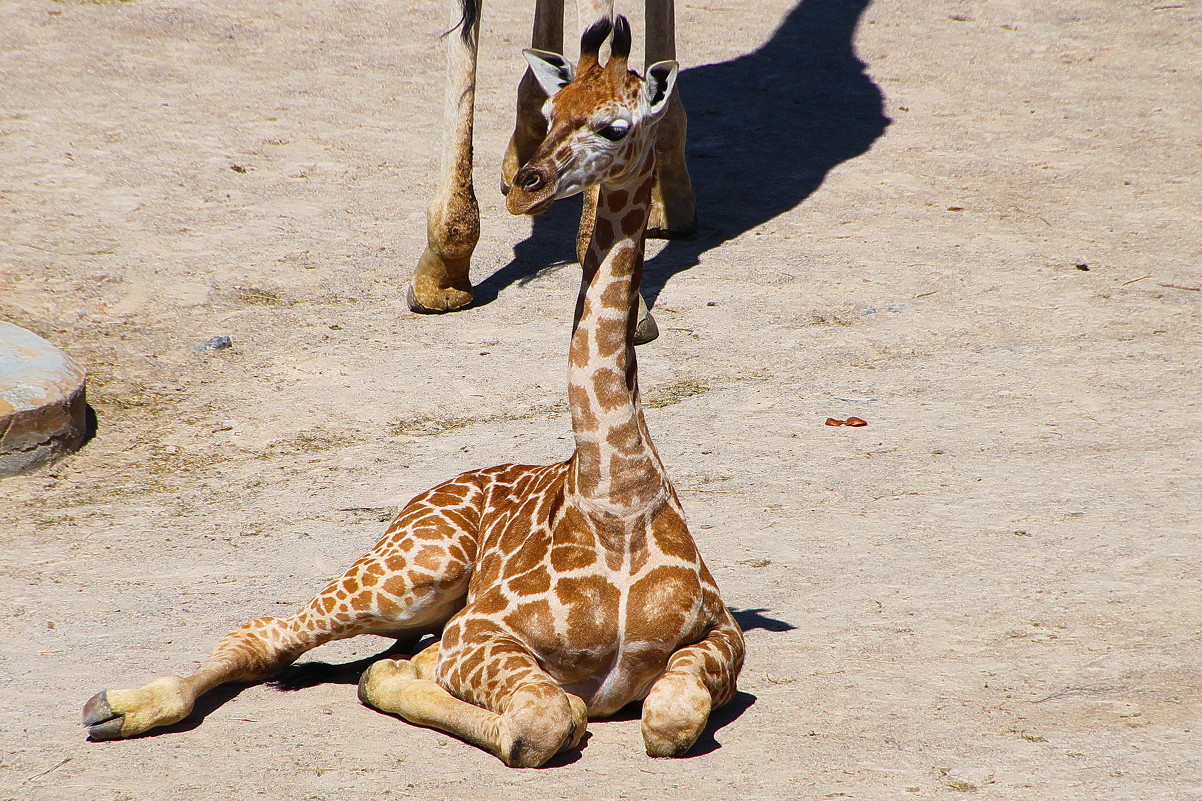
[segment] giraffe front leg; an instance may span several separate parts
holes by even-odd
[[[502,163],[501,192],[507,194],[516,173],[532,156],[545,137],[547,130],[542,108],[547,99],[546,93],[528,68],[519,83],[515,127]],[[563,0],[536,0],[531,48],[559,53],[563,51]]]
[[[508,194],[517,171],[531,158],[546,135],[546,122],[541,113],[541,109],[547,97],[528,68],[519,83],[515,127],[502,162],[502,173],[500,186],[502,194]]]
[[[473,154],[472,141],[477,52],[480,20],[478,12],[470,24],[447,36],[448,68],[445,100],[440,185],[427,211],[427,246],[421,255],[407,294],[407,302],[412,311],[420,313],[440,313],[459,310],[471,303],[470,260],[479,238],[479,211],[472,180]],[[452,13],[452,24],[457,26],[459,21],[457,14]]]
[[[509,767],[539,767],[556,754],[577,748],[587,730],[587,706],[580,697],[567,693],[540,669],[531,655],[515,643],[491,644],[459,657],[460,665],[483,659],[482,668],[470,671],[472,687],[456,687],[455,678],[467,671],[452,671],[449,683],[458,693],[454,695],[432,677],[433,662],[425,652],[412,660],[382,660],[372,665],[360,681],[359,695],[364,704],[401,717],[411,723],[448,732],[498,756]],[[483,702],[479,705],[460,698],[457,694]]]
[[[647,754],[653,757],[680,757],[687,753],[704,729],[711,711],[727,703],[735,695],[737,677],[742,665],[744,648],[742,633],[731,618],[719,626],[702,642],[677,650],[670,659],[665,673],[655,682],[643,703],[642,731]]]
[[[670,100],[666,110],[656,129],[656,178],[652,192],[652,201],[646,235],[652,238],[671,238],[687,236],[697,229],[696,199],[686,161],[687,118],[678,88]],[[646,67],[663,60],[676,60],[674,4],[673,0],[646,0],[647,39]]]

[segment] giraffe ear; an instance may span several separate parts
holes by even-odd
[[[649,113],[652,118],[657,117],[663,113],[675,87],[679,69],[677,61],[660,61],[648,67],[644,92],[644,97],[648,105]]]
[[[561,55],[555,53],[533,49],[524,49],[523,53],[534,76],[546,93],[548,97],[552,97],[575,78],[575,70],[572,64]]]

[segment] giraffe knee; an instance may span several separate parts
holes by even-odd
[[[564,692],[558,686],[525,686],[514,692],[501,718],[500,758],[511,767],[540,767],[572,740],[578,729],[572,706]]]

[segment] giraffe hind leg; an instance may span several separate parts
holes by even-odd
[[[407,304],[416,313],[440,313],[458,310],[471,304],[470,260],[480,236],[479,210],[472,180],[473,149],[472,145],[477,53],[481,9],[478,0],[467,0],[462,5],[462,20],[457,11],[452,11],[451,22],[454,28],[463,27],[447,36],[447,78],[444,102],[443,138],[440,183],[427,210],[427,245],[420,257],[407,293]]]
[[[678,90],[670,100],[664,116],[656,127],[656,174],[647,229],[647,237],[669,239],[691,235],[697,228],[696,200],[686,160],[687,116]],[[646,54],[646,67],[663,60],[676,60],[674,0],[646,0],[647,37]]]
[[[177,723],[189,715],[200,695],[217,686],[229,682],[248,682],[264,679],[286,666],[307,649],[305,640],[297,635],[291,619],[259,618],[245,624],[222,639],[209,661],[196,672],[186,677],[171,675],[160,677],[137,689],[104,690],[91,697],[84,707],[83,722],[93,740],[126,738],[145,733],[151,729]]]
[[[100,691],[84,707],[83,722],[93,740],[133,737],[157,727],[175,724],[189,715],[201,694],[226,683],[262,681],[291,664],[301,654],[326,642],[368,632],[393,636],[419,635],[439,629],[463,604],[470,572],[471,534],[440,522],[436,516],[423,519],[421,507],[416,507],[408,527],[396,537],[386,536],[374,549],[316,596],[292,618],[260,618],[249,622],[222,638],[207,663],[190,676],[163,676],[140,688]]]
[[[519,84],[517,95],[516,123],[502,165],[501,192],[507,194],[515,174],[531,158],[546,135],[546,121],[541,112],[547,97],[531,70],[527,69]],[[559,53],[563,51],[563,0],[537,0],[534,15],[534,22],[531,43],[532,48]]]

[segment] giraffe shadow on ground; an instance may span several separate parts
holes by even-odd
[[[380,653],[346,663],[328,663],[317,659],[291,665],[278,673],[266,682],[269,686],[282,691],[290,692],[324,684],[352,684],[357,685],[363,672],[375,662],[385,658],[414,655],[434,641],[433,637],[415,639],[398,640]]]
[[[741,628],[745,632],[756,629],[766,630],[772,632],[783,632],[795,630],[797,627],[789,622],[766,616],[762,614],[771,610],[765,608],[747,609],[741,609],[729,608]]]
[[[698,264],[704,253],[796,207],[812,194],[836,165],[865,153],[891,122],[883,113],[883,95],[853,50],[853,36],[869,0],[803,0],[791,10],[769,41],[754,51],[725,62],[685,69],[678,80],[689,118],[688,159],[698,203],[700,230],[689,238],[673,240],[647,264],[642,290],[651,305],[671,277]],[[486,305],[510,284],[524,284],[546,271],[575,262],[574,242],[581,201],[573,198],[534,218],[531,236],[514,246],[514,259],[476,287],[474,305]],[[722,24],[721,11],[711,17],[715,26]]]

